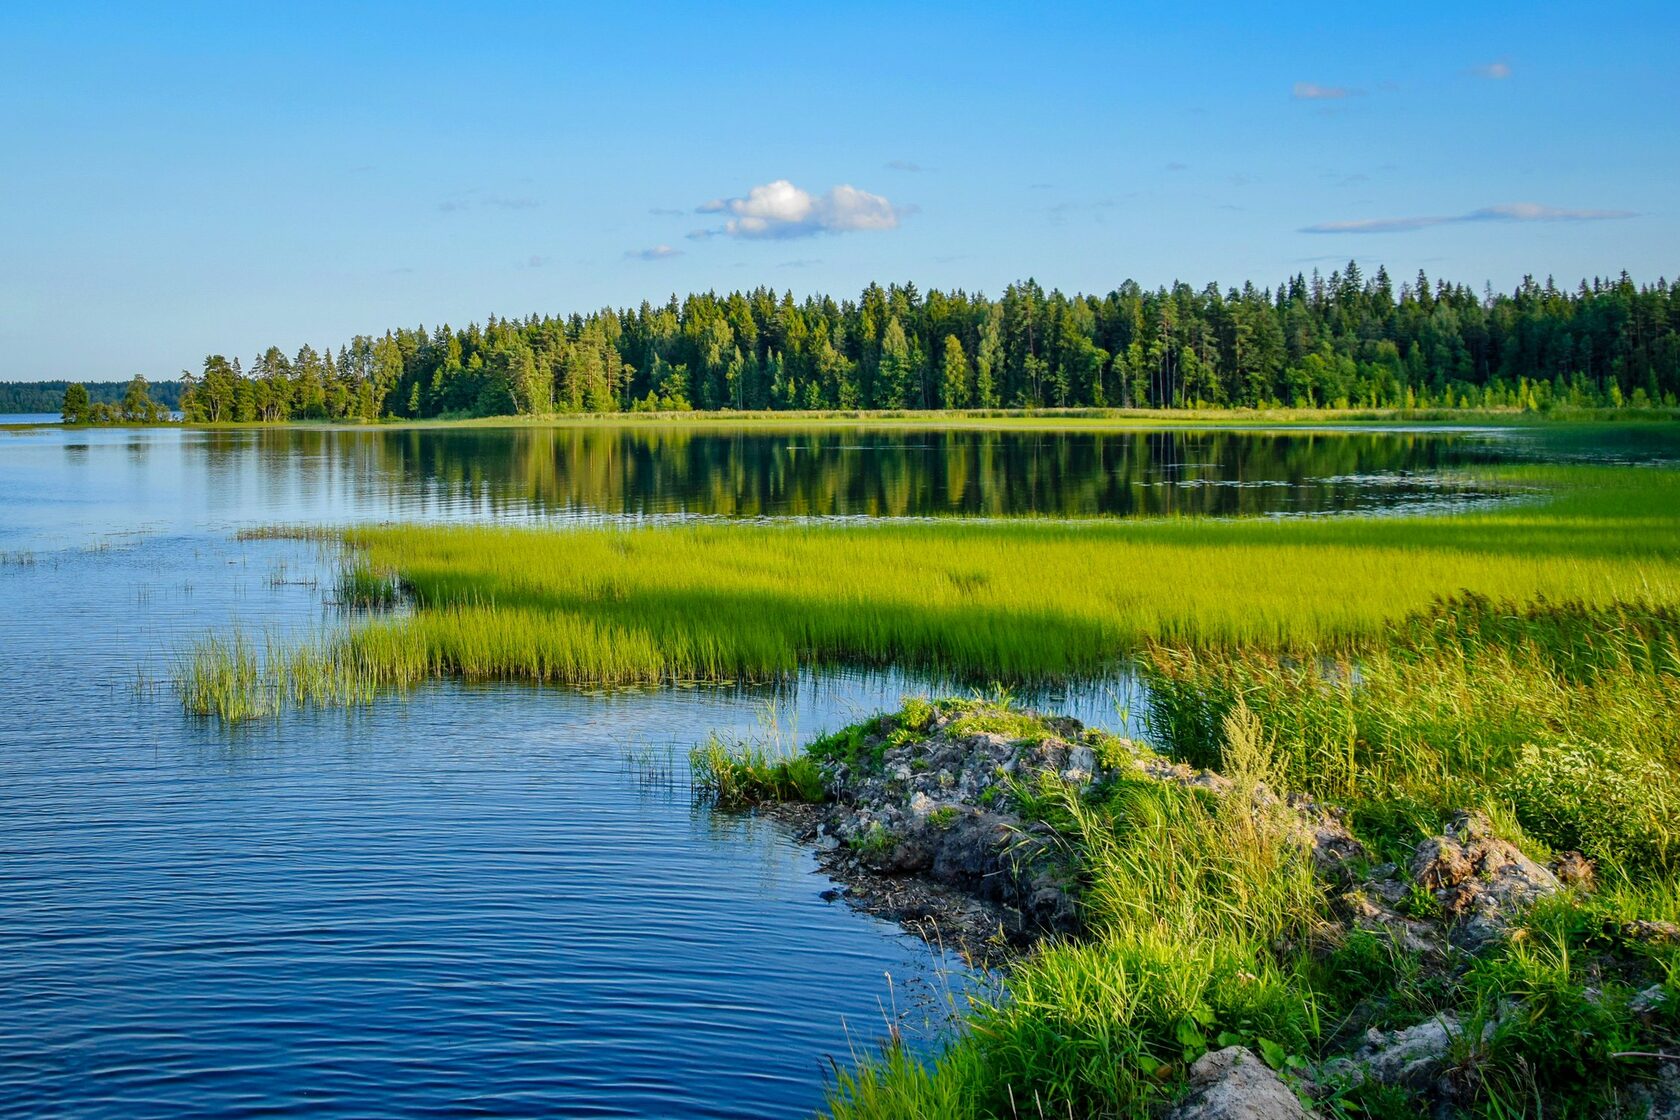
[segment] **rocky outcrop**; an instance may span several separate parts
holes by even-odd
[[[1038,933],[1076,929],[1078,920],[1066,858],[1052,829],[1024,820],[1015,810],[1012,790],[1032,787],[1046,775],[1080,788],[1103,778],[1113,764],[1132,765],[1135,749],[1130,743],[1084,730],[1075,720],[1035,719],[1032,735],[1024,737],[976,728],[971,709],[934,713],[923,731],[895,734],[885,729],[867,749],[821,762],[824,787],[832,802],[819,828],[836,846],[835,863],[853,863],[879,876],[914,876],[964,893],[993,907],[996,923],[1007,936],[1018,939]],[[1006,722],[1025,723],[1022,715],[1008,712]]]
[[[1444,1014],[1404,1029],[1386,1032],[1374,1030],[1367,1031],[1363,1044],[1349,1056],[1335,1059],[1325,1064],[1320,1071],[1320,1081],[1343,1085],[1356,1085],[1369,1080],[1385,1085],[1402,1087],[1420,1095],[1439,1095],[1440,1082],[1455,1043],[1464,1036],[1465,1029],[1456,1016]],[[1491,1036],[1495,1026],[1489,1022],[1480,1033],[1484,1039]]]
[[[1310,1120],[1319,1114],[1304,1106],[1287,1084],[1255,1054],[1242,1046],[1231,1046],[1204,1055],[1193,1064],[1189,1072],[1190,1091],[1187,1097],[1168,1114],[1169,1120]]]
[[[1496,836],[1485,814],[1462,811],[1454,816],[1444,835],[1426,840],[1416,848],[1410,867],[1413,880],[1434,895],[1449,926],[1452,943],[1474,952],[1502,938],[1511,921],[1535,902],[1558,891],[1561,885],[1554,873],[1522,853],[1515,845]]]
[[[1560,875],[1582,890],[1591,885],[1591,864],[1570,852],[1558,859],[1556,874],[1496,835],[1485,814],[1456,813],[1443,833],[1418,845],[1405,868],[1391,863],[1365,869],[1370,854],[1348,828],[1341,812],[1303,797],[1280,798],[1261,782],[1240,785],[1226,776],[1162,757],[1138,744],[1086,729],[1077,721],[957,701],[927,707],[919,728],[884,718],[846,748],[817,754],[828,805],[809,834],[828,849],[824,864],[843,881],[859,886],[869,877],[872,894],[906,895],[908,886],[883,891],[887,879],[912,880],[959,895],[964,925],[1020,943],[1043,933],[1074,931],[1079,923],[1072,863],[1062,838],[1046,825],[1020,816],[1015,796],[1051,778],[1076,790],[1130,773],[1228,798],[1238,791],[1293,834],[1335,896],[1342,917],[1350,927],[1386,933],[1403,949],[1440,960],[1454,948],[1474,953],[1499,940],[1529,905],[1561,889]],[[950,905],[928,896],[909,908],[923,918]]]
[[[1522,853],[1515,845],[1494,835],[1489,819],[1477,812],[1456,813],[1443,834],[1417,844],[1405,872],[1394,863],[1379,865],[1336,897],[1340,911],[1352,927],[1390,935],[1402,949],[1439,959],[1452,947],[1475,953],[1498,941],[1531,904],[1558,891],[1562,885],[1557,874]],[[1589,881],[1590,867],[1564,859],[1559,862],[1577,883]],[[1416,892],[1421,891],[1430,905],[1419,908]]]

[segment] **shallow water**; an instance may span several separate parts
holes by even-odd
[[[639,431],[218,432],[52,429],[0,432],[0,682],[0,1113],[127,1117],[200,1113],[799,1116],[819,1104],[828,1062],[868,1048],[895,1012],[924,1039],[940,1027],[947,983],[939,956],[892,926],[828,901],[811,856],[773,822],[696,810],[684,786],[686,750],[712,729],[747,735],[772,718],[791,742],[891,705],[926,683],[887,675],[826,674],[777,690],[669,689],[611,693],[440,685],[357,712],[306,712],[234,732],[184,718],[163,683],[172,649],[212,627],[290,634],[331,621],[325,560],[308,544],[231,539],[238,526],[417,518],[621,519],[664,516],[1347,511],[1440,500],[1426,479],[1450,465],[1509,453],[1490,435],[1135,433],[1119,436],[920,432],[707,434]],[[1044,701],[1094,722],[1123,727],[1133,697],[1120,681]]]

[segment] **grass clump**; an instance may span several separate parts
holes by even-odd
[[[706,743],[694,749],[690,757],[695,792],[723,809],[740,809],[766,802],[820,802],[827,799],[817,761],[807,754],[777,754],[762,745],[743,741],[726,741],[713,734]]]
[[[260,643],[237,628],[226,635],[212,635],[197,641],[177,655],[173,675],[177,695],[188,714],[236,723],[272,716],[287,707],[338,707],[369,703],[388,681],[376,666],[344,656],[342,638],[317,635],[295,643],[266,634]]]

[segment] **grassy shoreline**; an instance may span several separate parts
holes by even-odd
[[[1662,408],[1561,408],[1544,411],[1506,409],[1301,409],[1115,409],[1071,408],[1067,409],[729,411],[564,413],[457,418],[414,419],[390,417],[374,422],[311,420],[146,424],[117,423],[99,426],[115,428],[159,427],[201,430],[284,430],[385,431],[462,429],[673,426],[700,428],[772,430],[815,426],[976,430],[1077,431],[1192,428],[1264,429],[1268,428],[1435,425],[1454,427],[1549,427],[1580,424],[1663,425],[1680,421],[1680,411]],[[23,429],[65,426],[49,422],[9,423],[0,416],[0,428]]]
[[[971,1000],[966,1028],[930,1059],[890,1043],[878,1058],[837,1074],[828,1105],[834,1118],[1153,1117],[1184,1092],[1192,1063],[1215,1048],[1243,1046],[1328,1117],[1640,1117],[1667,1092],[1657,1076],[1680,1036],[1680,852],[1674,830],[1680,782],[1680,615],[1623,609],[1517,608],[1471,598],[1416,617],[1375,648],[1359,683],[1242,651],[1163,650],[1149,717],[1161,748],[1214,776],[1168,769],[1144,747],[1135,766],[1115,744],[1095,752],[1109,761],[1089,785],[1057,774],[1016,772],[975,797],[931,783],[934,802],[893,817],[873,801],[919,767],[948,766],[964,734],[990,733],[968,748],[985,758],[1001,735],[1020,744],[1093,740],[1062,722],[975,700],[917,701],[779,757],[753,747],[696,751],[697,783],[725,806],[786,799],[824,802],[830,829],[867,838],[861,858],[893,863],[896,847],[1001,812],[1067,859],[1082,921],[1077,935],[1043,942],[1007,969],[1003,994]],[[1526,866],[1528,893],[1488,896],[1509,863]],[[1404,1042],[1420,1029],[1440,1038],[1433,1055]],[[1331,861],[1319,847],[1326,820],[1337,838]],[[1006,843],[995,875],[1017,866]],[[1381,1059],[1384,1047],[1398,1047],[1408,1065]],[[876,822],[862,833],[854,803]]]

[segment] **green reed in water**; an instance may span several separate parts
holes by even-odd
[[[384,602],[399,592],[413,604],[409,616],[363,621],[310,653],[328,676],[371,688],[404,687],[433,676],[587,685],[774,679],[808,665],[901,666],[1007,682],[1100,673],[1153,642],[1180,641],[1203,647],[1356,648],[1391,622],[1443,595],[1467,591],[1519,600],[1680,602],[1680,472],[1590,467],[1527,467],[1477,472],[1482,484],[1543,491],[1545,496],[1489,510],[1429,516],[1260,520],[762,522],[561,529],[404,525],[346,530],[353,556],[339,598],[351,602]],[[229,662],[220,693],[253,679],[226,650],[207,654]],[[253,708],[229,696],[209,710]]]
[[[367,664],[347,655],[342,636],[319,635],[292,642],[266,634],[260,644],[238,629],[225,636],[210,636],[200,640],[177,656],[173,674],[177,694],[187,712],[235,723],[275,715],[286,707],[326,707],[347,706],[370,703],[381,687],[394,682]]]

